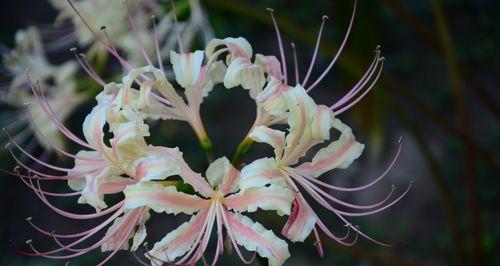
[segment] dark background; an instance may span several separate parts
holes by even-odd
[[[355,84],[372,58],[374,49],[379,43],[386,60],[384,73],[378,85],[365,99],[340,117],[351,126],[357,138],[367,145],[363,156],[347,170],[334,171],[323,178],[345,186],[360,184],[384,170],[395,150],[398,137],[403,136],[404,144],[399,162],[386,179],[374,189],[342,196],[348,200],[359,203],[375,201],[394,184],[401,190],[412,180],[416,181],[412,190],[400,203],[381,213],[352,221],[378,239],[402,243],[396,248],[382,248],[362,238],[353,248],[345,248],[325,238],[326,257],[320,260],[310,238],[306,243],[290,244],[292,256],[286,265],[446,265],[500,265],[499,190],[499,78],[500,3],[492,0],[418,1],[384,0],[380,1],[359,1],[357,17],[347,48],[330,74],[312,93],[313,98],[320,104],[331,104]],[[217,37],[244,36],[251,42],[255,52],[278,55],[274,32],[265,8],[274,7],[287,47],[291,41],[297,45],[302,74],[306,71],[322,15],[329,15],[314,77],[320,74],[338,48],[348,23],[352,6],[351,1],[308,1],[292,0],[227,1],[202,0]],[[11,249],[11,243],[22,248],[25,240],[32,239],[42,247],[51,240],[37,234],[23,219],[32,215],[37,223],[60,232],[74,232],[93,223],[76,223],[51,212],[15,177],[0,176],[0,265],[61,265],[65,262],[23,257]],[[208,132],[215,144],[217,156],[230,156],[238,143],[244,136],[254,118],[254,106],[244,90],[216,88],[201,108]],[[0,10],[0,42],[7,47],[12,45],[13,35],[17,29],[35,23],[51,23],[56,13],[46,1],[6,1]],[[200,171],[204,170],[203,155],[198,149],[193,135],[184,123],[168,122],[153,126],[151,142],[180,146],[189,162]],[[166,219],[154,216],[148,228],[152,244],[183,218]],[[81,123],[92,104],[80,106],[71,119],[70,126],[80,134]],[[92,265],[104,257],[98,250],[70,262],[74,265]],[[113,265],[133,261],[133,257],[127,252],[121,252],[108,264]],[[77,211],[88,210],[69,200],[55,201],[64,209]],[[4,152],[1,156],[1,168],[9,168],[14,164]],[[331,216],[320,211],[321,217],[334,227],[341,228]],[[257,145],[247,160],[270,150]],[[224,256],[220,262],[226,264],[237,262],[237,258]],[[62,192],[65,188],[64,183],[52,186]],[[291,52],[288,48],[288,62],[291,62]],[[269,227],[277,221],[264,222]]]

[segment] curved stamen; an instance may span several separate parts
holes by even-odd
[[[356,12],[357,0],[355,0],[350,22],[347,31],[341,44],[339,48],[339,49],[330,63],[325,70],[320,76],[307,90],[307,92],[308,92],[316,87],[328,73],[331,69],[338,59],[344,48],[346,44],[352,28]]]
[[[282,42],[281,34],[278,25],[274,16],[274,10],[270,8],[265,9],[269,11],[277,36],[278,45],[281,59],[283,73],[284,75],[284,84],[288,84],[287,68],[286,59]]]
[[[347,106],[343,107],[339,110],[334,111],[334,115],[336,116],[340,114],[349,109],[357,103],[362,99],[363,99],[366,94],[371,91],[371,90],[377,82],[381,75],[383,68],[384,62],[384,57],[382,57],[379,59],[381,62],[380,67],[378,72],[375,78],[368,88],[355,100]]]
[[[317,55],[319,50],[319,46],[321,41],[322,34],[324,26],[325,23],[328,18],[328,16],[324,15],[323,17],[322,15],[322,20],[321,24],[317,38],[316,43],[311,61],[305,77],[302,83],[303,88],[304,87],[306,86],[310,76],[312,72],[313,67],[315,63]]]
[[[135,19],[134,18],[130,9],[130,7],[127,0],[122,1],[126,7],[129,21],[130,21],[131,29],[135,38],[137,46],[138,46],[143,56],[147,62],[150,66],[154,67],[154,65],[152,61],[147,53],[140,37],[139,31],[138,31]]]
[[[372,61],[369,67],[365,72],[364,74],[352,89],[339,100],[329,107],[332,109],[334,109],[342,105],[347,102],[359,92],[366,84],[371,78],[375,72],[375,70],[377,67],[379,62],[380,54],[380,50],[377,49],[375,53],[374,59]]]
[[[179,53],[182,54],[184,53],[184,48],[181,37],[179,25],[178,24],[177,13],[174,0],[171,0],[171,4],[172,8],[174,23],[175,27],[176,35],[178,41],[179,49]]]
[[[299,76],[298,60],[297,57],[296,47],[294,43],[291,43],[291,45],[293,52],[294,66],[295,78],[295,82],[297,86],[300,83]]]

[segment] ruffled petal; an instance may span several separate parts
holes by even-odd
[[[258,126],[249,134],[250,138],[255,141],[262,143],[266,143],[270,145],[274,148],[274,152],[276,157],[276,161],[279,161],[282,157],[285,144],[285,133],[281,131],[277,130],[264,126]]]
[[[286,187],[285,180],[286,176],[280,169],[273,158],[263,158],[254,161],[241,169],[239,186],[242,191],[255,187],[263,187],[269,184],[272,184],[281,186]]]
[[[245,89],[248,89],[251,97],[254,98],[261,92],[263,87],[265,83],[265,79],[263,70],[260,66],[251,63],[249,59],[241,57],[235,59],[229,64],[224,81],[224,86],[227,88],[231,88],[240,85]]]
[[[282,230],[281,234],[288,238],[290,240],[294,242],[302,242],[309,236],[315,225],[317,220],[316,215],[307,202],[300,196],[295,199],[293,208],[292,213],[289,218]]]
[[[159,260],[167,262],[172,262],[178,257],[182,256],[192,248],[198,235],[201,231],[208,214],[206,210],[203,210],[195,215],[193,215],[189,221],[184,223],[174,230],[168,233],[163,239],[154,244],[154,248],[144,255],[150,258],[152,262],[158,262]],[[157,265],[157,263],[152,263],[153,265]]]
[[[144,206],[148,207],[156,212],[160,213],[162,212],[176,214],[181,213],[192,214],[195,212],[208,207],[210,203],[210,201],[200,198],[196,196],[178,192],[174,186],[163,186],[157,183],[149,181],[145,181],[129,186],[124,190],[125,198],[125,207],[129,209],[133,209]]]
[[[206,176],[208,181],[213,187],[217,187],[217,191],[218,191],[223,195],[225,195],[232,192],[236,192],[238,188],[239,174],[238,170],[234,167],[226,157],[221,157],[210,164],[206,172]]]
[[[191,87],[195,84],[199,77],[204,56],[204,52],[199,50],[192,53],[177,54],[174,50],[170,52],[170,60],[172,64],[175,75],[176,80],[178,84],[185,88]]]
[[[356,159],[361,155],[364,148],[364,145],[356,141],[351,129],[346,125],[342,123],[338,118],[333,121],[333,127],[340,131],[341,134],[338,140],[331,143],[326,147],[318,151],[316,155],[313,158],[311,162],[304,163],[295,168],[297,172],[304,176],[313,177],[318,177],[324,173],[336,168],[345,169]]]
[[[262,92],[256,97],[256,101],[258,105],[262,107],[265,111],[274,116],[282,116],[287,112],[288,108],[286,100],[283,93],[291,89],[292,87],[282,83],[278,80],[272,77]]]
[[[209,42],[206,47],[205,52],[207,57],[211,57],[214,53],[217,47],[224,45],[229,49],[230,53],[236,57],[244,57],[248,59],[252,58],[253,52],[252,48],[250,44],[245,38],[241,37],[233,38],[234,37],[229,37],[224,39],[214,39]]]
[[[289,132],[286,137],[286,145],[284,155],[285,165],[292,165],[297,162],[300,157],[304,155],[307,150],[301,152],[299,145],[304,145],[307,141],[308,128],[316,113],[316,105],[312,99],[300,85],[298,85],[284,93],[289,110],[288,123],[290,127]]]
[[[185,182],[191,185],[197,192],[206,197],[211,197],[214,192],[213,188],[209,184],[199,173],[194,172],[184,160],[182,157],[182,153],[176,148],[174,149],[170,148],[150,146],[147,153],[153,160],[148,162],[152,163],[152,165],[147,164],[142,168],[138,169],[139,163],[136,163],[136,174],[139,174],[140,178],[156,179],[161,177],[165,178],[170,174],[177,173],[183,180]],[[167,164],[161,165],[162,162],[168,162]],[[175,165],[172,165],[171,161],[175,161]],[[151,166],[154,168],[147,168]],[[140,170],[139,173],[137,171]]]
[[[110,237],[107,241],[102,244],[101,249],[102,252],[111,251],[118,249],[121,242],[123,238],[127,238],[127,240],[121,248],[121,249],[125,250],[129,250],[129,242],[130,238],[133,238],[133,245],[130,251],[135,251],[144,240],[146,236],[146,231],[144,226],[142,227],[134,234],[134,230],[137,225],[145,223],[149,218],[149,213],[147,213],[145,209],[135,209],[128,212],[122,216],[115,219],[113,223],[108,229],[104,237]],[[113,235],[109,234],[113,233]]]
[[[239,212],[254,212],[259,208],[263,210],[275,210],[281,216],[290,214],[291,204],[293,200],[293,195],[289,189],[283,187],[270,185],[269,187],[251,188],[237,194],[231,195],[223,199],[224,206],[229,209]]]
[[[103,138],[104,138],[103,128],[106,123],[106,113],[108,106],[106,105],[96,105],[92,110],[90,114],[87,115],[84,121],[83,126],[83,131],[85,138],[90,146],[97,150],[101,152],[106,152],[106,150],[109,150],[109,147],[105,146]]]
[[[260,256],[268,259],[268,265],[273,266],[282,265],[290,255],[288,248],[288,244],[283,240],[279,238],[270,230],[265,229],[260,223],[254,222],[249,218],[238,213],[226,212],[228,225],[232,231],[235,239],[237,243],[249,251],[256,251]]]
[[[134,162],[135,170],[135,178],[140,181],[163,180],[169,176],[178,175],[181,173],[181,169],[178,163],[178,158],[183,156],[181,152],[180,152],[178,148],[162,148],[162,153],[148,153],[148,155],[144,157],[140,158]]]
[[[264,68],[266,73],[271,77],[279,81],[282,81],[281,65],[279,60],[274,56],[265,56],[261,54],[256,54],[255,61],[255,63],[259,65]]]

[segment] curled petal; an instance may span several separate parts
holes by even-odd
[[[251,63],[249,59],[241,57],[238,57],[231,62],[228,67],[224,80],[224,86],[227,88],[231,88],[240,85],[245,89],[248,89],[252,98],[255,98],[261,92],[263,87],[265,83],[265,79],[263,69],[259,66]]]
[[[159,158],[164,157],[168,161],[175,159],[176,164],[176,168],[180,169],[179,175],[184,181],[192,186],[199,193],[203,196],[208,198],[212,196],[214,192],[213,188],[209,184],[200,174],[193,171],[187,164],[182,157],[182,153],[178,149],[174,149],[162,147],[155,147],[151,146],[148,151],[148,155],[157,155]],[[170,173],[168,168],[164,168],[163,171],[167,171],[163,173]],[[154,176],[150,176],[151,179]]]
[[[304,176],[313,177],[317,177],[328,171],[337,168],[343,169],[348,167],[351,163],[361,155],[364,148],[364,145],[356,141],[350,128],[346,125],[342,123],[339,119],[335,119],[332,126],[341,132],[340,138],[326,147],[318,151],[318,152],[313,158],[311,162],[304,163],[295,168],[297,172]]]
[[[281,66],[279,60],[274,56],[265,56],[261,54],[256,54],[255,63],[259,65],[264,68],[266,73],[271,77],[279,81],[283,80],[282,79]]]
[[[176,258],[181,256],[190,250],[195,243],[197,237],[200,233],[207,218],[208,213],[205,209],[195,215],[193,215],[189,221],[184,223],[174,230],[170,232],[161,240],[155,244],[152,250],[145,254],[146,257],[150,257],[152,262],[158,261],[173,262]],[[151,264],[156,265],[156,262]]]
[[[281,94],[291,89],[292,87],[282,83],[278,80],[272,77],[264,89],[256,98],[257,104],[262,107],[270,114],[276,116],[280,116],[285,114],[288,108],[285,97]]]
[[[226,212],[228,226],[232,232],[237,243],[249,251],[255,251],[262,257],[267,258],[270,266],[282,265],[286,259],[290,256],[287,243],[283,240],[279,238],[270,230],[265,229],[260,223],[254,222],[249,218],[238,213]]]
[[[293,200],[293,196],[289,189],[283,187],[270,185],[269,187],[253,188],[247,189],[246,191],[231,195],[225,198],[224,199],[224,205],[229,209],[239,212],[254,212],[259,208],[263,210],[276,210],[279,216],[290,214],[291,204]]]
[[[122,240],[124,239],[130,240],[130,238],[133,238],[133,245],[131,251],[136,250],[139,245],[143,242],[146,236],[146,231],[144,226],[142,227],[134,234],[133,228],[132,226],[132,230],[127,230],[130,226],[134,225],[138,225],[140,223],[145,223],[149,218],[149,213],[145,212],[145,208],[137,209],[130,211],[122,216],[115,219],[113,223],[108,229],[104,238],[110,237],[101,247],[101,251],[105,252],[108,251],[113,251],[121,247],[124,251],[129,249],[129,241],[127,241],[122,245],[120,245]],[[113,232],[113,235],[108,235]]]
[[[250,44],[245,38],[241,37],[233,38],[234,37],[230,37],[223,39],[214,39],[209,42],[205,50],[207,57],[211,57],[214,53],[217,47],[224,45],[229,49],[230,53],[236,57],[244,57],[248,59],[252,58],[253,52],[252,48]]]
[[[134,180],[129,178],[125,178],[118,175],[120,173],[114,169],[110,167],[106,167],[96,172],[92,172],[85,175],[85,186],[77,203],[84,204],[88,204],[95,208],[98,212],[102,209],[107,208],[107,205],[104,200],[104,195],[117,193],[122,191],[130,184],[134,183]],[[71,186],[75,187],[74,182]]]
[[[286,138],[286,145],[284,157],[287,165],[292,165],[297,162],[300,157],[304,155],[307,150],[302,150],[300,146],[307,145],[308,134],[309,132],[308,128],[316,113],[317,106],[312,99],[300,85],[298,85],[284,93],[289,110],[288,123],[290,127],[289,132]]]
[[[203,51],[198,50],[193,53],[188,53],[178,54],[172,50],[170,53],[170,59],[172,64],[176,79],[177,83],[184,88],[186,88],[194,86],[200,74],[201,70],[201,66],[203,61],[204,55]]]
[[[110,149],[105,146],[103,139],[104,137],[103,128],[106,123],[106,113],[108,106],[106,105],[96,105],[92,110],[90,114],[86,116],[83,125],[83,132],[88,144],[97,150],[103,152],[104,149]]]
[[[292,213],[289,218],[287,222],[283,228],[281,234],[288,238],[290,240],[294,242],[302,242],[309,236],[315,225],[317,220],[316,215],[307,202],[302,198],[304,197],[300,196],[295,199],[293,208]]]
[[[251,139],[257,142],[270,144],[274,149],[275,157],[278,162],[281,158],[283,152],[285,144],[285,133],[281,131],[277,130],[264,126],[258,126],[249,135]]]
[[[224,79],[227,69],[226,65],[221,61],[220,60],[211,64],[208,72],[211,80],[214,85],[217,84],[222,83]]]
[[[241,170],[240,177],[240,183],[239,185],[242,192],[250,188],[257,187],[263,187],[269,184],[272,184],[281,186],[286,187],[285,180],[286,176],[280,169],[276,163],[275,158],[263,158],[254,161],[246,166]]]
[[[146,156],[141,158],[134,162],[135,168],[135,178],[140,181],[159,180],[163,180],[167,177],[180,174],[181,170],[178,163],[178,158],[182,156],[182,153],[176,148],[163,148],[161,153],[150,153]]]
[[[125,198],[125,208],[132,209],[144,206],[148,207],[159,213],[163,212],[176,214],[181,213],[191,214],[209,206],[210,202],[196,196],[178,192],[174,186],[163,186],[160,184],[149,181],[145,181],[129,186],[124,190]]]
[[[238,188],[239,174],[238,170],[234,167],[226,157],[221,157],[210,164],[206,172],[206,176],[209,183],[214,187],[218,187],[217,189],[223,196],[229,193],[236,192]]]

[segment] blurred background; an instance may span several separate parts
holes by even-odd
[[[407,196],[390,209],[372,216],[350,220],[379,240],[400,244],[393,248],[384,248],[361,238],[354,247],[345,248],[324,237],[325,257],[319,259],[312,238],[304,243],[290,245],[292,256],[285,265],[500,265],[500,209],[499,140],[500,132],[499,79],[500,3],[492,0],[433,0],[423,1],[383,0],[379,1],[365,0],[358,3],[356,19],[346,48],[329,75],[312,93],[312,97],[320,104],[332,104],[346,93],[359,79],[370,63],[376,46],[381,45],[382,54],[386,57],[383,75],[373,91],[353,108],[339,116],[352,128],[358,140],[366,145],[364,155],[348,169],[330,172],[324,178],[336,184],[348,186],[364,183],[384,171],[397,148],[397,140],[402,136],[404,144],[399,161],[384,181],[368,191],[338,196],[351,202],[366,203],[376,201],[394,185],[401,191],[413,180],[415,185]],[[254,52],[279,56],[275,33],[266,6],[274,9],[287,48],[288,62],[292,62],[291,42],[296,44],[301,75],[305,73],[311,57],[322,15],[328,16],[313,77],[317,77],[325,68],[338,49],[348,25],[353,5],[351,1],[260,0],[250,1],[201,0],[216,37],[243,36],[253,45]],[[22,257],[12,248],[13,244],[24,249],[26,239],[32,239],[42,246],[52,241],[36,233],[24,220],[31,215],[40,225],[62,232],[72,232],[88,227],[91,223],[76,223],[51,213],[18,178],[1,174],[0,183],[0,265],[63,265],[65,261]],[[202,117],[215,146],[217,156],[230,156],[253,122],[255,108],[246,91],[239,89],[227,90],[217,87],[202,105]],[[44,25],[52,22],[57,13],[48,2],[20,0],[3,3],[0,12],[0,42],[5,53],[13,44],[15,31],[30,25]],[[184,123],[170,121],[153,125],[151,142],[179,146],[195,169],[202,171],[206,166],[191,130]],[[148,228],[151,243],[161,238],[179,217],[172,220],[154,217]],[[66,124],[81,136],[80,125],[94,103],[78,106]],[[99,250],[71,261],[71,265],[93,265],[103,257]],[[78,211],[90,210],[67,199],[54,201],[64,209]],[[128,252],[121,252],[108,264],[118,265],[135,260]],[[1,152],[1,168],[10,169],[15,165],[7,152]],[[256,145],[245,161],[271,151],[261,145]],[[333,228],[342,228],[329,213],[319,211],[320,216]],[[219,263],[230,265],[238,263],[237,256],[225,256]],[[279,221],[265,218],[264,225],[279,230]],[[65,183],[49,185],[58,191],[67,191]],[[203,49],[202,45],[194,43],[193,47]],[[54,60],[65,55],[59,52]],[[61,161],[56,155],[50,160]]]

